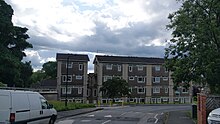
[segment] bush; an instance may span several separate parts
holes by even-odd
[[[93,104],[87,104],[79,103],[69,102],[67,103],[67,107],[65,107],[65,102],[63,101],[49,101],[50,105],[51,103],[57,111],[62,111],[71,110],[85,108],[92,108],[96,106]]]

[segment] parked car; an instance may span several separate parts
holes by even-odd
[[[6,124],[11,123],[22,123],[26,124],[30,123],[33,124],[46,123],[53,124],[55,121],[57,116],[57,112],[53,107],[52,105],[48,104],[47,100],[41,95],[37,92],[26,91],[6,90],[0,90],[0,124],[2,123]]]
[[[213,110],[209,113],[208,119],[207,117],[208,123],[209,124],[220,124],[220,108],[218,108]]]

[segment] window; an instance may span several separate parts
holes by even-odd
[[[168,88],[166,86],[165,91],[165,93],[168,93]]]
[[[163,101],[168,101],[168,98],[167,97],[163,97]]]
[[[188,90],[186,88],[182,88],[182,93],[188,93]]]
[[[79,75],[77,76],[76,77],[77,80],[82,80],[82,76]]]
[[[129,66],[129,72],[132,72],[133,67],[131,66]]]
[[[153,89],[153,93],[160,93],[160,88],[158,87],[154,87]]]
[[[137,88],[137,93],[140,94],[144,94],[145,92],[145,88],[144,87],[141,87]]]
[[[121,65],[118,65],[118,71],[121,71]]]
[[[72,75],[67,75],[69,76],[63,75],[62,76],[62,82],[72,82]]]
[[[48,104],[46,100],[44,98],[40,98],[42,109],[47,109],[48,108]]]
[[[97,90],[95,88],[93,91],[93,96],[96,97],[97,95]]]
[[[68,65],[66,61],[66,68],[72,68],[73,64],[72,62],[68,62]]]
[[[132,87],[129,87],[129,92],[131,95],[132,91]]]
[[[129,80],[134,80],[134,77],[133,76],[129,76]]]
[[[79,70],[83,70],[83,64],[79,64]]]
[[[137,80],[138,83],[144,83],[145,82],[145,78],[143,77],[138,77]]]
[[[66,94],[66,88],[64,86],[62,89],[61,87],[62,93],[62,94]],[[71,94],[71,88],[69,86],[67,89],[67,94]]]
[[[112,70],[112,64],[107,64],[106,67],[107,70]]]
[[[80,86],[78,89],[78,94],[82,94],[82,88]]]
[[[104,82],[105,82],[110,79],[112,79],[112,76],[104,76]]]
[[[142,71],[143,69],[143,65],[138,65],[138,71]]]
[[[163,81],[168,81],[168,77],[163,77]]]
[[[168,68],[165,68],[165,73],[169,72],[168,71]]]
[[[160,66],[158,65],[156,66],[155,67],[155,71],[160,71]]]
[[[160,83],[160,77],[154,77],[153,79],[153,83]]]

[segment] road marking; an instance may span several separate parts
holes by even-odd
[[[92,120],[81,120],[81,122],[90,122]]]
[[[60,121],[54,124],[73,124],[74,120],[62,120],[64,121]]]
[[[121,116],[122,116],[126,114],[128,112],[125,112],[120,115]]]
[[[96,115],[88,115],[88,117],[94,117]]]
[[[100,124],[105,124],[111,121],[112,120],[108,120],[102,123]]]
[[[159,115],[157,114],[153,117],[156,119],[155,123],[159,122],[158,121],[157,116]]]
[[[104,117],[111,118],[113,116],[109,115],[105,115]]]

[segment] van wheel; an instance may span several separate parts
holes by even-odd
[[[57,118],[53,115],[50,119],[49,124],[54,124],[56,119]]]

